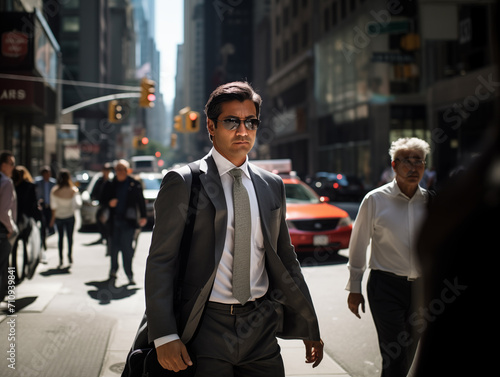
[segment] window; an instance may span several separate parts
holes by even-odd
[[[308,46],[309,40],[309,27],[308,22],[304,22],[302,26],[302,47],[305,48]]]
[[[64,32],[78,32],[80,29],[79,17],[77,16],[67,16],[63,18],[63,23],[62,28]]]

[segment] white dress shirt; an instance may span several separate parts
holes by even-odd
[[[427,191],[419,186],[414,195],[410,198],[401,192],[395,180],[386,184],[368,193],[361,203],[353,228],[350,240],[348,265],[350,276],[346,289],[353,293],[361,293],[361,285],[363,274],[366,268],[367,256],[367,248],[371,240],[371,250],[368,268],[389,272],[412,279],[420,277],[420,268],[416,253],[416,242],[422,222],[426,213]]]
[[[236,167],[213,148],[212,155],[216,164],[221,180],[226,200],[228,218],[226,235],[224,247],[221,259],[214,282],[214,286],[209,300],[227,304],[240,304],[232,295],[232,270],[234,239],[234,215],[232,191],[233,179],[229,172]],[[264,245],[257,199],[252,181],[251,181],[248,169],[248,156],[246,161],[243,165],[239,167],[243,172],[242,177],[242,182],[248,193],[250,203],[252,224],[251,225],[251,242],[250,279],[251,297],[249,301],[254,300],[262,296],[267,292],[268,286],[268,277],[265,268],[265,264]]]
[[[0,173],[0,221],[5,227],[9,233],[17,233],[18,229],[16,224],[17,218],[17,197],[14,185],[12,181],[9,177],[2,173]]]
[[[232,269],[234,238],[234,215],[232,191],[233,179],[229,172],[236,167],[216,150],[213,147],[211,153],[217,167],[222,184],[227,206],[227,228],[225,242],[220,262],[218,266],[216,275],[213,287],[209,301],[217,302],[227,304],[240,304],[232,295]],[[262,296],[267,292],[269,283],[267,273],[265,269],[265,252],[257,199],[252,181],[251,181],[248,169],[248,157],[243,165],[239,167],[243,172],[242,177],[242,182],[248,192],[250,204],[252,224],[251,225],[251,240],[250,283],[251,293],[250,302]],[[174,340],[179,339],[178,334],[172,334],[156,339],[154,342],[156,347]]]

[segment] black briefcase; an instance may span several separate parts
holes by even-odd
[[[190,377],[195,375],[196,369],[196,364],[191,354],[190,355],[194,364],[183,371],[176,372],[164,369],[158,362],[157,357],[156,349],[154,348],[145,348],[137,349],[129,353],[127,360],[127,365],[125,369],[126,375],[128,377],[165,377],[170,376]]]

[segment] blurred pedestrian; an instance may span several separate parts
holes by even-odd
[[[11,178],[15,163],[15,158],[11,152],[5,150],[0,153],[0,301],[3,301],[6,294],[8,285],[7,282],[10,253],[18,233],[18,228],[16,224],[17,218],[17,200],[15,188]]]
[[[38,201],[42,212],[42,232],[41,232],[43,248],[46,250],[46,238],[49,236],[54,234],[55,232],[54,228],[49,226],[52,217],[52,213],[50,205],[50,195],[52,188],[56,185],[56,181],[51,175],[51,170],[49,166],[43,166],[40,171],[40,176],[35,178],[35,181]]]
[[[12,178],[14,183],[18,200],[18,225],[24,220],[19,219],[24,216],[28,218],[32,218],[36,221],[41,221],[41,210],[38,204],[36,193],[36,186],[32,177],[27,168],[21,165],[17,165],[14,170]],[[21,234],[22,230],[23,229],[19,229]]]
[[[38,204],[36,193],[36,186],[32,177],[27,168],[21,165],[19,165],[14,168],[12,178],[15,186],[17,198],[18,212],[17,224],[19,229],[19,237],[20,237],[26,240],[30,235],[33,228],[39,221],[41,225],[42,216],[41,209]],[[45,254],[43,251],[41,263],[46,262],[45,258]]]
[[[130,166],[128,161],[122,159],[117,161],[114,168],[115,172],[115,178],[104,186],[102,195],[103,203],[110,210],[109,221],[110,238],[111,242],[109,250],[111,259],[111,264],[109,276],[110,280],[117,279],[118,263],[118,255],[121,250],[122,255],[123,267],[128,278],[130,284],[135,284],[133,277],[132,262],[134,251],[133,243],[137,230],[145,226],[147,222],[145,202],[141,183],[129,175]]]
[[[101,171],[102,176],[98,178],[94,186],[90,195],[92,200],[95,200],[99,202],[99,206],[96,215],[96,222],[98,230],[101,238],[87,245],[105,244],[109,246],[108,238],[109,236],[109,227],[108,223],[109,217],[109,207],[103,203],[103,194],[104,188],[109,181],[110,174],[112,170],[112,166],[110,163],[106,163],[103,167]],[[107,256],[109,253],[109,247],[107,247]]]
[[[61,169],[58,175],[56,187],[55,185],[51,191],[50,196],[52,215],[49,225],[51,228],[55,224],[57,228],[59,237],[58,241],[59,257],[59,268],[63,268],[63,250],[64,234],[66,233],[68,249],[67,255],[70,266],[73,262],[72,255],[73,241],[73,237],[75,222],[75,211],[81,207],[81,198],[77,187],[72,183],[70,172],[66,169]]]
[[[415,312],[415,303],[420,274],[420,270],[416,252],[416,242],[420,226],[426,213],[429,192],[419,186],[425,167],[425,159],[430,150],[429,143],[417,138],[402,138],[393,142],[389,151],[395,176],[393,181],[371,191],[363,199],[353,228],[349,249],[349,266],[350,276],[346,289],[350,292],[348,298],[348,307],[360,319],[359,306],[364,313],[365,302],[361,286],[363,274],[367,266],[367,247],[371,242],[371,254],[368,266],[371,270],[367,285],[367,293],[371,311],[377,332],[380,351],[382,356],[382,376],[406,376],[412,362],[418,340],[418,334],[415,330],[416,320],[410,318]]]

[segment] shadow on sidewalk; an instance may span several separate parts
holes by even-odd
[[[15,300],[15,306],[3,308],[0,312],[0,314],[11,315],[16,313],[27,307],[31,304],[36,301],[37,297],[35,296],[31,296],[33,297],[25,297],[18,299]]]
[[[85,285],[90,286],[94,286],[97,290],[89,290],[88,293],[91,298],[98,300],[100,305],[105,305],[110,304],[112,300],[118,300],[122,299],[127,298],[135,294],[140,288],[129,288],[128,283],[121,286],[115,286],[115,279],[109,279],[104,281],[93,281],[85,283]]]
[[[68,274],[70,273],[70,266],[66,266],[68,267],[60,268],[52,268],[42,272],[40,272],[40,275],[45,276],[59,275]]]

